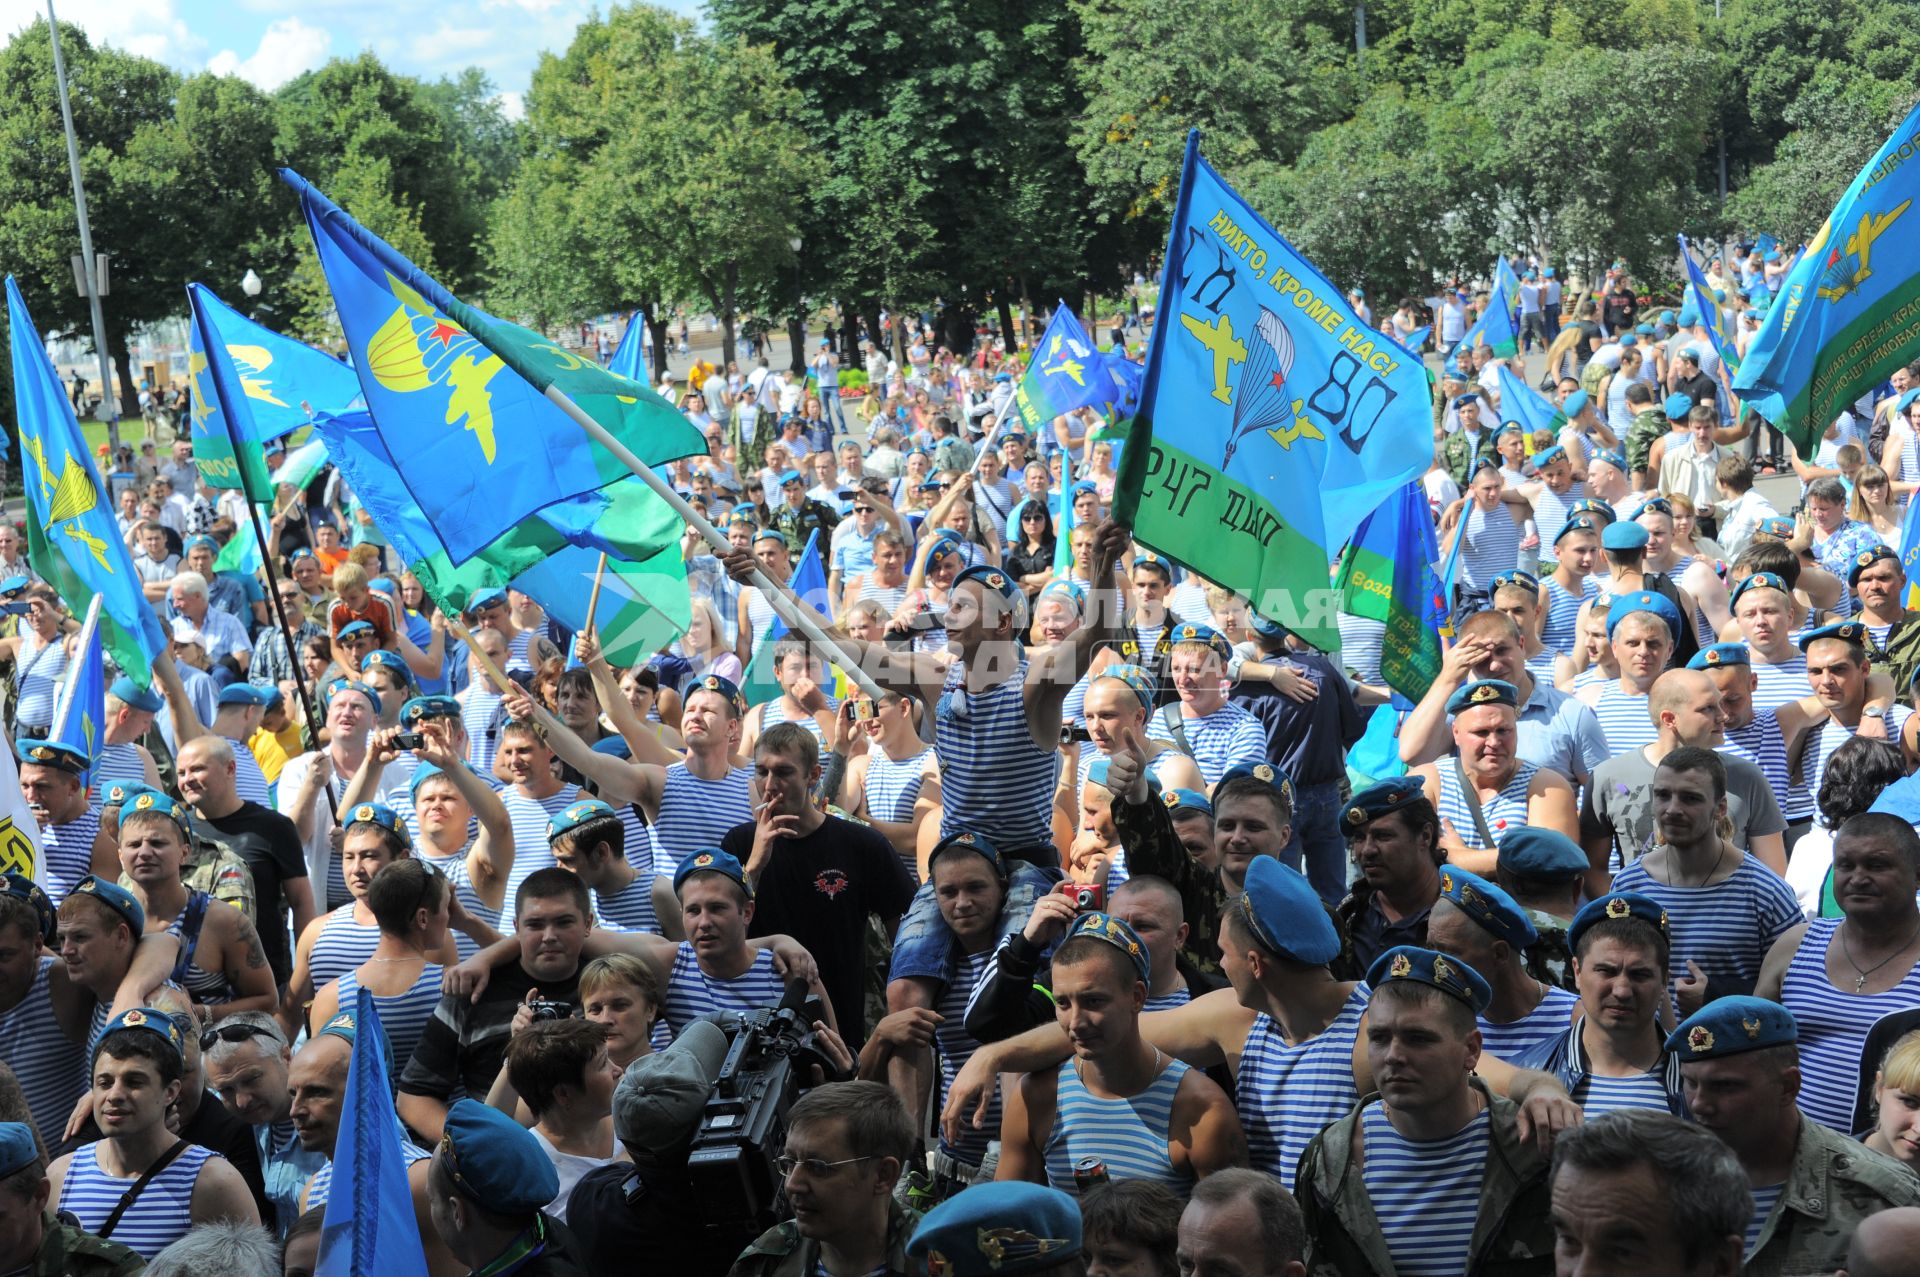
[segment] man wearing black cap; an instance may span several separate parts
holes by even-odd
[[[444,1134],[427,1173],[431,1215],[435,1230],[451,1252],[475,1273],[511,1273],[534,1277],[586,1277],[579,1246],[567,1228],[542,1210],[558,1191],[558,1175],[535,1136],[507,1115],[471,1099],[461,1099],[449,1113]]]
[[[1486,981],[1464,963],[1430,950],[1399,946],[1383,955],[1367,975],[1374,989],[1365,1041],[1368,1065],[1380,1091],[1313,1139],[1301,1159],[1298,1188],[1307,1228],[1309,1272],[1332,1277],[1388,1276],[1421,1265],[1423,1271],[1549,1271],[1554,1242],[1548,1222],[1548,1156],[1535,1141],[1521,1138],[1516,1105],[1492,1092],[1473,1073],[1482,1051],[1476,1020],[1492,997]]]
[[[17,1121],[0,1123],[0,1218],[8,1221],[0,1227],[0,1270],[16,1277],[134,1277],[144,1269],[144,1258],[126,1246],[97,1237],[48,1214],[51,1184],[31,1127]]]

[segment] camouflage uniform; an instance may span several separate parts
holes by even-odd
[[[768,1230],[744,1250],[729,1272],[728,1277],[814,1277],[819,1260],[820,1243],[800,1237],[795,1221],[789,1220]],[[907,1245],[921,1218],[919,1211],[901,1205],[896,1199],[889,1206],[887,1260],[882,1271],[889,1277],[905,1277],[915,1271],[907,1254]]]
[[[811,533],[817,529],[821,534],[820,553],[824,560],[828,555],[828,541],[840,517],[830,508],[815,498],[806,498],[797,510],[783,502],[772,511],[768,525],[783,533],[788,539],[792,551],[796,554],[803,550]]]
[[[1652,444],[1669,433],[1667,417],[1662,409],[1650,408],[1635,414],[1628,428],[1624,440],[1628,465],[1631,470],[1643,470],[1647,469]]]
[[[253,876],[245,861],[223,843],[196,834],[192,841],[192,849],[182,866],[181,876],[189,892],[200,891],[235,907],[252,920],[258,920]],[[119,885],[131,891],[135,884],[124,872],[118,880]]]
[[[1490,1141],[1471,1247],[1469,1272],[1552,1277],[1555,1241],[1550,1218],[1549,1155],[1517,1135],[1517,1105],[1493,1093],[1476,1077],[1468,1080],[1490,1106]],[[1307,1271],[1314,1277],[1389,1277],[1396,1272],[1381,1226],[1351,1153],[1362,1109],[1380,1099],[1376,1093],[1313,1139],[1301,1159],[1295,1190],[1307,1224]]]
[[[1112,809],[1119,843],[1126,849],[1129,873],[1135,876],[1152,875],[1166,879],[1181,895],[1184,919],[1189,925],[1189,936],[1181,954],[1204,973],[1218,973],[1220,952],[1218,930],[1220,914],[1229,896],[1219,874],[1197,863],[1177,838],[1162,796],[1151,796],[1139,806],[1116,800]]]
[[[138,1253],[119,1243],[103,1239],[46,1215],[43,1239],[38,1253],[21,1272],[24,1277],[133,1277],[145,1269],[145,1261]]]
[[[1796,1277],[1800,1274],[1830,1273],[1845,1263],[1853,1231],[1868,1216],[1891,1207],[1920,1205],[1920,1181],[1900,1163],[1867,1149],[1857,1142],[1801,1116],[1799,1141],[1787,1184],[1742,1269],[1750,1277]]]
[[[1464,430],[1455,430],[1446,437],[1441,450],[1442,464],[1458,486],[1463,490],[1469,486],[1476,458],[1483,456],[1498,456],[1494,447],[1495,435],[1483,422],[1477,445],[1469,438]]]

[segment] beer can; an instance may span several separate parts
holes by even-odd
[[[1108,1182],[1109,1177],[1103,1159],[1094,1156],[1080,1158],[1075,1164],[1073,1172],[1076,1188],[1081,1193],[1085,1193],[1094,1187]]]

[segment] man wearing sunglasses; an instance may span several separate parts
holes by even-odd
[[[291,1047],[274,1018],[267,1013],[243,1012],[199,1032],[199,1049],[204,1060],[206,1085],[220,1096],[227,1112],[251,1128],[270,1212],[263,1210],[262,1218],[280,1238],[298,1217],[301,1187],[328,1161],[324,1153],[303,1149],[291,1116],[292,1101],[288,1086]]]

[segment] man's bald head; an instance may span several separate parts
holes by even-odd
[[[1705,691],[1713,688],[1713,681],[1705,672],[1688,669],[1674,669],[1664,673],[1655,680],[1649,692],[1649,714],[1657,722],[1663,712],[1678,711]]]
[[[1881,1211],[1868,1217],[1856,1228],[1848,1253],[1846,1266],[1835,1277],[1900,1277],[1913,1271],[1914,1256],[1920,1255],[1920,1207],[1899,1207]]]

